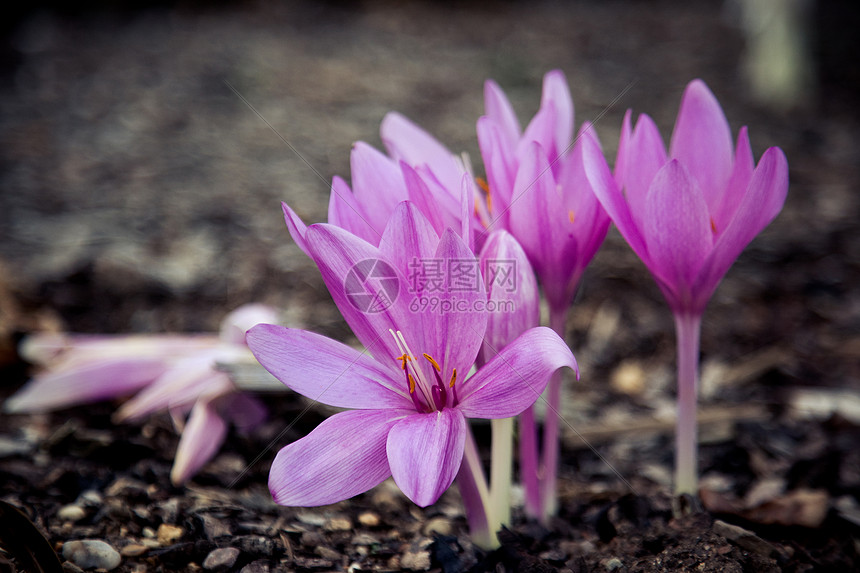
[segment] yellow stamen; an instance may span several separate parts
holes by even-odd
[[[492,202],[492,197],[490,192],[490,188],[486,180],[480,177],[476,177],[476,182],[481,189],[485,192],[486,196],[486,202],[488,211],[491,212],[493,211]]]
[[[450,382],[449,384],[449,388],[453,388],[454,385],[456,381],[457,376],[457,372],[455,367],[452,373],[452,377]]]
[[[412,395],[415,391],[415,381],[413,377],[410,373],[407,373],[408,377],[409,385],[409,391]]]
[[[422,355],[430,362],[437,372],[441,372],[441,367],[429,354],[425,353]]]
[[[713,218],[710,218],[710,223],[712,231],[715,235],[717,232],[717,230],[715,222]]]
[[[404,353],[402,356],[396,358],[396,360],[400,360],[402,362],[401,366],[403,370],[407,370],[407,362],[412,359],[409,355]]]
[[[575,219],[575,213],[573,210],[569,210],[568,212],[568,216],[570,223],[574,223]]]

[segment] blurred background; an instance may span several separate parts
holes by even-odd
[[[792,181],[784,213],[743,254],[718,290],[705,317],[703,336],[703,398],[774,400],[772,392],[792,386],[860,387],[860,322],[858,204],[859,11],[851,1],[619,1],[389,2],[124,2],[38,3],[22,8],[4,25],[0,58],[0,246],[3,292],[0,325],[7,350],[24,333],[44,328],[100,333],[216,330],[223,314],[245,302],[266,302],[284,309],[286,323],[349,340],[350,336],[312,264],[292,242],[282,220],[280,201],[287,201],[308,223],[325,220],[331,176],[348,177],[351,144],[360,139],[381,148],[377,127],[387,111],[399,110],[456,152],[465,151],[482,172],[474,129],[483,108],[483,81],[492,77],[504,88],[523,123],[537,110],[543,73],[557,67],[567,74],[576,108],[576,125],[593,120],[612,164],[624,110],[650,113],[668,140],[684,87],[692,78],[704,78],[722,104],[734,132],[748,124],[757,159],[768,146],[780,145],[788,156]],[[569,326],[569,341],[584,367],[573,408],[605,412],[613,394],[672,409],[674,336],[669,312],[644,267],[613,229],[583,282]]]

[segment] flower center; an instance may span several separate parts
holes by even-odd
[[[395,359],[401,362],[401,367],[404,372],[407,388],[417,411],[427,413],[441,410],[447,406],[455,407],[458,402],[455,385],[457,377],[457,369],[453,369],[451,378],[447,386],[442,380],[442,367],[432,356],[426,353],[421,354],[429,363],[434,379],[431,383],[425,374],[426,370],[417,363],[417,357],[408,346],[401,331],[389,330],[401,354]]]

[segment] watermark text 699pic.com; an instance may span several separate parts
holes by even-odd
[[[461,313],[466,312],[495,312],[510,313],[516,311],[512,294],[518,291],[516,261],[511,259],[495,259],[480,261],[473,259],[415,258],[408,262],[407,273],[405,277],[385,261],[378,259],[367,259],[354,264],[344,281],[344,292],[350,303],[363,312],[372,314],[386,310],[397,300],[403,286],[415,297],[409,302],[409,309],[413,312]],[[469,296],[465,293],[486,292],[491,289],[497,295],[491,300]],[[456,293],[462,293],[463,297],[457,297]],[[405,278],[406,285],[401,284]]]

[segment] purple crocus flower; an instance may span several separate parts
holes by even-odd
[[[220,335],[94,335],[38,334],[25,339],[21,351],[24,356],[43,369],[4,404],[4,410],[11,413],[43,412],[108,399],[125,398],[137,392],[131,399],[123,404],[114,417],[116,421],[137,420],[159,411],[169,411],[182,434],[170,478],[176,485],[185,482],[216,454],[231,423],[243,431],[250,431],[265,419],[266,410],[259,400],[238,390],[226,373],[216,369],[219,363],[246,362],[250,356],[243,339],[245,331],[258,322],[272,322],[277,316],[275,310],[265,305],[249,304],[235,310],[222,321]]]
[[[473,289],[435,289],[410,275],[416,261],[434,260],[477,268],[475,255],[455,232],[446,229],[439,237],[430,221],[410,202],[399,203],[382,234],[378,247],[336,226],[320,223],[306,228],[303,239],[340,311],[366,350],[360,351],[312,332],[261,324],[248,331],[247,343],[262,365],[291,389],[323,404],[352,409],[332,416],[304,438],[284,447],[273,462],[269,483],[274,500],[283,505],[313,506],[332,503],[364,492],[391,476],[410,500],[424,507],[436,501],[461,470],[469,434],[466,418],[501,418],[515,416],[538,398],[552,372],[564,366],[577,367],[571,352],[560,338],[547,328],[534,328],[521,335],[486,364],[470,375],[487,326],[486,293],[479,273],[474,273]],[[423,301],[435,297],[436,304],[424,306]],[[356,272],[363,280],[355,283]]]
[[[508,99],[496,83],[489,79],[485,85],[485,106],[487,114],[479,119],[477,129],[480,146],[487,173],[487,185],[481,212],[489,229],[500,227],[509,230],[523,246],[542,284],[543,290],[552,311],[559,317],[566,312],[582,274],[605,238],[610,221],[594,194],[582,167],[587,155],[590,162],[605,162],[593,129],[589,123],[583,124],[575,143],[571,143],[574,121],[574,109],[564,74],[557,70],[545,74],[541,107],[523,133]]]
[[[747,244],[773,220],[782,208],[788,190],[788,166],[783,152],[777,147],[768,148],[756,166],[746,127],[741,128],[734,147],[728,122],[717,100],[703,81],[694,79],[686,88],[667,154],[657,127],[649,116],[642,114],[631,131],[631,111],[625,115],[619,147],[614,182],[603,162],[586,159],[588,176],[594,183],[595,192],[623,236],[652,273],[672,310],[681,314],[701,314],[719,282]]]
[[[630,111],[624,119],[614,177],[603,162],[594,159],[594,154],[586,154],[585,170],[599,199],[622,235],[651,272],[674,314],[678,341],[679,405],[676,493],[696,494],[696,434],[695,415],[700,325],[705,307],[723,276],[749,242],[775,218],[784,204],[788,187],[788,166],[783,152],[775,147],[767,149],[756,166],[746,128],[741,128],[734,147],[728,122],[716,98],[703,81],[694,79],[686,88],[667,153],[656,126],[649,116],[642,114],[632,130]]]
[[[540,108],[523,132],[508,99],[496,83],[489,79],[485,85],[485,115],[479,119],[477,126],[478,139],[487,174],[484,194],[477,210],[485,229],[505,228],[516,238],[526,253],[539,279],[549,307],[550,325],[560,336],[564,336],[568,309],[583,272],[604,240],[610,221],[594,194],[584,168],[585,162],[606,163],[591,124],[584,123],[575,142],[571,141],[574,123],[574,108],[564,74],[557,70],[545,74]],[[556,376],[550,383],[547,400],[550,414],[546,419],[540,468],[537,462],[537,434],[533,413],[528,410],[521,419],[521,457],[526,495],[526,512],[545,521],[554,513],[557,505],[556,479],[559,449],[559,419],[554,413],[559,411],[561,396],[561,380]]]

